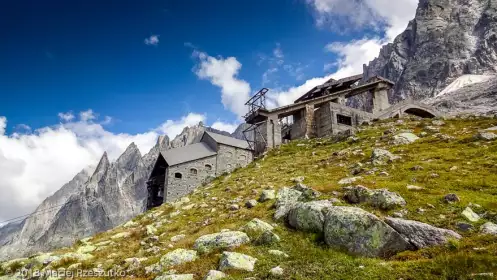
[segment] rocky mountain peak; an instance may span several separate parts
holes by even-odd
[[[406,30],[395,39],[393,43],[385,45],[377,58],[364,67],[365,79],[375,75],[381,75],[395,82],[392,99],[397,100],[412,97],[419,100],[434,96],[460,76],[466,74],[481,74],[496,73],[497,51],[497,4],[495,0],[420,0],[415,17],[409,24]]]
[[[110,163],[108,157],[107,152],[104,152],[94,172],[89,181],[95,183],[99,182],[105,174],[109,168],[110,167]]]

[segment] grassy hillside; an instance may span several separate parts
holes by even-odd
[[[281,238],[281,242],[268,246],[246,245],[232,250],[258,258],[254,272],[227,271],[234,280],[250,277],[257,279],[273,279],[268,270],[279,265],[284,271],[283,279],[492,279],[485,275],[475,276],[471,274],[497,272],[497,236],[486,236],[479,234],[479,226],[488,221],[497,222],[497,140],[485,141],[475,139],[474,135],[481,129],[497,126],[497,119],[481,118],[444,120],[445,124],[439,127],[441,135],[431,132],[432,120],[406,120],[375,123],[371,126],[364,126],[355,138],[337,142],[332,139],[317,139],[293,142],[269,153],[249,166],[217,179],[210,184],[197,189],[184,203],[168,204],[136,217],[132,223],[79,242],[72,247],[56,251],[54,255],[87,250],[94,258],[83,262],[68,257],[50,264],[51,268],[67,268],[77,262],[81,263],[80,268],[131,269],[129,275],[153,280],[158,274],[145,274],[145,267],[157,263],[164,254],[178,248],[191,249],[197,237],[227,229],[236,230],[255,217],[275,225],[275,231]],[[338,198],[342,202],[336,205],[348,205],[342,198],[343,188],[337,182],[344,178],[352,176],[351,172],[358,167],[362,163],[361,179],[355,183],[372,189],[385,188],[400,194],[407,202],[405,219],[415,220],[456,231],[464,237],[459,241],[451,241],[448,245],[400,253],[388,259],[355,257],[329,248],[324,244],[322,236],[299,232],[281,222],[275,223],[272,218],[274,201],[269,201],[248,209],[244,203],[251,199],[258,199],[262,190],[272,188],[276,190],[285,186],[292,186],[291,177],[305,176],[304,184],[323,193],[322,199]],[[220,251],[201,256],[197,261],[173,268],[178,273],[193,273],[197,279],[203,279],[207,272],[218,267]],[[368,164],[373,148],[383,148],[402,157],[397,161],[378,168]],[[403,130],[410,130],[417,135],[427,132],[426,136],[411,144],[392,146],[391,137]],[[469,204],[483,219],[473,224],[461,217],[461,213]],[[382,217],[390,215],[399,210],[382,211],[363,205],[355,205]],[[0,275],[20,267],[29,260],[5,264]],[[462,201],[452,204],[444,203],[443,196],[454,192]],[[459,231],[458,222],[471,223],[474,228],[467,232]],[[287,253],[289,258],[277,257],[267,253],[271,248]],[[142,258],[140,264],[134,266],[124,260],[131,257]],[[147,225],[152,234],[159,237],[158,242],[147,237]],[[186,235],[181,241],[171,242],[171,236]],[[416,191],[406,189],[409,184],[424,188]],[[119,239],[114,236],[122,232],[129,236]],[[386,130],[393,128],[397,131],[392,134],[385,134]],[[230,210],[233,204],[240,205],[240,210]],[[159,252],[145,251],[154,245]]]

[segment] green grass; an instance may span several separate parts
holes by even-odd
[[[399,130],[411,130],[418,135],[431,120],[404,120],[403,124],[382,122],[364,128],[358,134],[359,142],[345,141],[337,142],[330,138],[295,141],[270,152],[266,156],[231,174],[222,176],[188,196],[195,207],[190,210],[182,210],[178,216],[169,217],[169,213],[177,211],[170,203],[152,211],[164,211],[156,219],[146,219],[147,212],[135,218],[144,227],[107,250],[95,252],[95,259],[82,265],[89,268],[103,263],[105,269],[118,265],[125,268],[124,259],[131,257],[148,257],[144,267],[157,262],[163,254],[178,248],[192,248],[193,242],[201,235],[217,232],[223,229],[237,229],[252,219],[257,217],[274,224],[272,202],[261,203],[251,210],[242,206],[248,199],[257,199],[264,188],[279,188],[293,185],[289,178],[305,175],[304,183],[323,193],[323,199],[334,197],[332,192],[342,192],[342,187],[337,184],[340,179],[351,176],[353,165],[359,162],[363,164],[365,171],[373,169],[368,163],[372,150],[377,147],[386,149],[403,157],[398,161],[379,167],[374,175],[359,174],[363,179],[357,183],[373,189],[386,188],[402,195],[407,202],[407,218],[454,230],[458,222],[464,221],[460,214],[469,203],[480,204],[481,208],[472,207],[474,211],[487,217],[474,225],[475,231],[461,234],[465,237],[458,241],[452,240],[447,245],[400,253],[388,259],[379,259],[355,257],[329,248],[324,244],[322,236],[298,232],[279,222],[275,230],[283,242],[269,246],[244,246],[234,250],[258,258],[254,272],[228,272],[233,279],[252,277],[270,280],[269,269],[279,265],[284,269],[286,279],[473,279],[472,273],[497,272],[497,237],[478,235],[478,229],[480,225],[496,216],[497,210],[497,141],[484,142],[473,139],[478,130],[497,125],[497,120],[488,118],[447,120],[440,133],[452,136],[454,140],[444,141],[432,136],[425,137],[410,145],[393,146],[389,144],[390,136],[384,137],[383,133],[392,124]],[[174,268],[179,273],[194,273],[197,279],[202,279],[208,270],[217,268],[221,251],[202,256],[198,261]],[[146,237],[144,226],[165,220],[170,221],[159,228],[161,254],[149,256],[141,250],[140,241]],[[98,234],[91,240],[92,244],[107,240],[113,235],[126,229],[118,228],[111,231]],[[462,201],[455,204],[444,204],[443,196],[449,193],[456,193]],[[391,215],[395,210],[385,212],[362,205],[357,205],[381,217]],[[266,253],[271,249],[278,249],[290,255],[286,260]],[[174,249],[168,248],[170,237],[184,233],[186,238],[174,244]],[[239,211],[230,211],[226,208],[237,196],[241,199]],[[142,270],[136,271],[135,276],[150,279],[155,278]],[[416,185],[425,188],[420,191],[407,191],[406,185]],[[348,150],[346,155],[334,156],[333,152]],[[421,165],[424,170],[412,171],[412,166]],[[387,171],[390,176],[384,177],[379,175],[380,171]],[[427,210],[422,214],[417,212],[418,207]],[[205,208],[197,207],[204,203],[209,205]],[[117,253],[110,260],[108,255]],[[454,165],[458,169],[450,171]]]

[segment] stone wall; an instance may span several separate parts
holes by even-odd
[[[167,177],[164,197],[165,202],[170,202],[188,194],[203,183],[209,176],[216,177],[216,156],[212,156],[210,157],[185,163],[170,167],[167,170]],[[175,173],[180,173],[182,178],[175,178]],[[197,170],[197,175],[191,172],[192,169]],[[210,165],[210,169],[205,166]]]
[[[225,172],[230,172],[234,169],[238,167],[244,167],[249,164],[252,160],[252,152],[246,150],[225,145],[221,144],[218,144],[219,149],[217,159],[217,174],[218,176]]]

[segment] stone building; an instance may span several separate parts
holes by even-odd
[[[242,140],[206,131],[203,135],[199,143],[168,150],[160,153],[147,183],[148,192],[147,209],[159,206],[163,203],[173,201],[191,192],[200,185],[226,172],[230,172],[237,167],[243,167],[249,164],[253,159],[253,154],[247,142]]]

